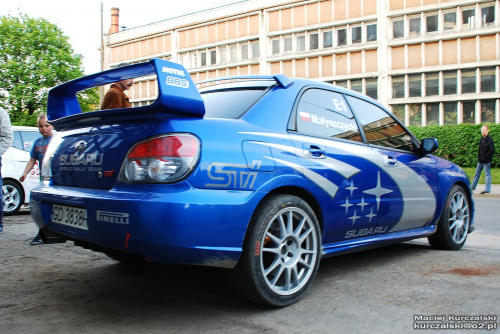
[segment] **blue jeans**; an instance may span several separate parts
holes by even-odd
[[[491,178],[490,163],[482,163],[478,162],[473,181],[472,181],[471,189],[475,190],[481,174],[481,173],[484,168],[485,174],[485,180],[486,186],[485,191],[490,193],[491,189]]]

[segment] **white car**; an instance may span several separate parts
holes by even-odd
[[[23,204],[29,204],[31,189],[38,185],[40,181],[40,173],[37,162],[28,175],[24,182],[20,182],[19,178],[22,174],[30,157],[30,152],[34,143],[41,135],[37,127],[13,126],[13,142],[11,147],[6,151],[2,157],[2,163],[1,172],[3,180],[3,209],[5,215],[12,215],[17,213]]]

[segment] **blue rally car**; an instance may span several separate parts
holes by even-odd
[[[418,140],[395,118],[374,100],[349,90],[317,81],[276,76],[243,76],[218,79],[195,85],[187,71],[179,64],[156,59],[150,61],[118,68],[87,76],[55,87],[49,92],[48,109],[49,119],[58,131],[48,147],[42,166],[43,182],[31,194],[31,211],[36,224],[43,230],[48,243],[72,241],[79,246],[102,252],[119,261],[128,262],[142,261],[164,263],[179,263],[229,268],[230,280],[239,292],[251,300],[274,306],[286,306],[300,299],[314,280],[321,258],[426,237],[435,249],[459,250],[473,228],[473,202],[468,180],[463,170],[452,163],[432,155],[438,144],[435,138]],[[147,106],[82,113],[75,93],[81,90],[129,78],[155,77],[158,85],[156,101]]]

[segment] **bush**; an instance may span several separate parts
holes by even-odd
[[[481,130],[482,124],[474,125],[476,124],[462,123],[463,124],[439,126],[435,125],[423,127],[410,126],[409,129],[418,139],[429,137],[434,137],[438,139],[439,143],[439,148],[434,154],[449,160],[463,167],[474,167],[477,165],[478,153],[478,147],[481,136]],[[500,167],[500,124],[488,124],[490,131],[489,133],[495,144],[496,148],[491,167]]]

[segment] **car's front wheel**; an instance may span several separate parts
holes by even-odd
[[[470,228],[471,210],[469,198],[462,187],[458,185],[454,185],[450,191],[446,200],[445,206],[438,224],[436,233],[428,238],[429,242],[435,249],[450,250],[458,250],[462,248],[465,243]]]
[[[10,180],[4,180],[2,189],[3,195],[3,211],[5,215],[12,215],[18,213],[24,201],[24,193],[22,187],[17,183]]]
[[[245,240],[243,253],[237,266],[230,272],[230,277],[235,288],[244,296],[253,301],[273,306],[287,306],[299,300],[309,287],[314,279],[319,265],[321,254],[321,243],[319,223],[313,210],[305,201],[295,196],[287,195],[278,195],[268,199],[260,205],[253,218]]]

